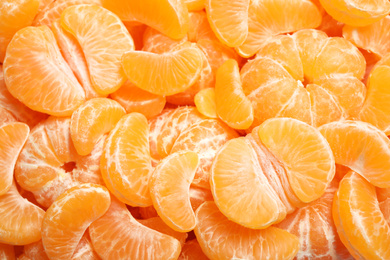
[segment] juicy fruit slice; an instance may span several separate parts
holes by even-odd
[[[104,181],[109,189],[118,199],[127,204],[133,206],[147,206],[152,205],[152,201],[149,192],[148,182],[152,169],[148,138],[149,128],[146,117],[138,113],[132,113],[122,117],[115,127],[108,136],[104,146],[103,154],[101,160],[101,171]]]
[[[29,133],[29,128],[26,124],[22,123],[10,123],[0,128],[0,196],[5,194],[11,188],[13,180],[15,164],[20,152],[28,137]]]
[[[216,108],[218,116],[229,126],[236,129],[247,129],[252,125],[254,118],[252,105],[249,99],[245,95],[242,88],[238,64],[235,60],[229,58],[218,70],[216,75],[215,96]]]
[[[20,195],[14,182],[6,194],[0,196],[0,243],[4,243],[14,245],[23,245],[35,242],[41,240],[41,227],[45,212],[37,206],[31,203]]]
[[[121,65],[121,60],[123,53],[134,50],[134,43],[129,33],[126,28],[117,16],[102,7],[95,5],[80,5],[68,7],[61,15],[61,24],[63,28],[71,33],[78,41],[83,50],[88,66],[92,83],[97,92],[103,94],[108,94],[117,90],[125,82],[126,78]]]
[[[98,140],[105,134],[109,132],[114,128],[116,124],[126,113],[123,107],[115,101],[105,98],[95,98],[97,99],[92,99],[86,102],[82,105],[72,114],[70,126],[71,135],[73,143],[79,155],[86,155],[90,154]]]
[[[57,45],[53,34],[47,26],[42,26],[38,27],[27,27],[18,31],[9,45],[4,63],[4,74],[7,87],[10,93],[19,100],[30,108],[34,110],[52,115],[63,116],[71,115],[73,111],[85,101],[85,96],[84,91],[73,74],[67,63],[63,58]]]
[[[104,215],[92,223],[89,228],[90,237],[94,248],[102,259],[164,259],[171,260],[176,259],[180,253],[180,242],[176,239],[170,236],[160,233],[141,224],[132,216],[124,204],[113,197],[110,207]]]
[[[181,152],[176,152],[165,158],[158,164],[150,178],[149,182],[150,192],[152,198],[153,204],[159,215],[163,219],[165,223],[173,229],[180,232],[187,232],[192,230],[195,226],[195,215],[190,203],[189,194],[190,185],[195,176],[195,172],[199,162],[198,156],[195,152],[187,151],[183,151]]]
[[[196,213],[197,225],[195,229],[195,233],[198,241],[204,253],[211,259],[232,259],[236,258],[243,259],[293,259],[299,250],[299,241],[297,237],[283,230],[273,227],[262,230],[255,230],[246,228],[230,221],[220,212],[214,202],[206,202],[198,208]]]
[[[32,24],[34,18],[38,11],[40,0],[5,0],[0,2],[0,15],[1,19],[0,24],[0,64],[4,61],[7,46],[16,32],[21,29]]]
[[[342,122],[333,122],[322,126],[318,129],[327,140],[333,152],[335,158],[335,162],[348,167],[352,170],[360,174],[372,184],[380,188],[390,187],[390,177],[388,173],[390,158],[390,141],[382,131],[367,123],[356,121],[347,120]]]
[[[157,95],[172,95],[184,91],[197,81],[200,75],[203,65],[203,54],[198,48],[192,47],[184,48],[169,53],[159,54],[150,53],[139,51],[134,51],[125,53],[122,58],[122,64],[128,79],[138,87]]]
[[[228,0],[205,0],[205,5],[209,22],[211,27],[215,34],[222,43],[230,47],[236,47],[241,45],[245,40],[247,36],[248,32],[248,16],[249,0],[241,0],[232,2]]]
[[[157,0],[135,1],[137,0],[102,0],[102,6],[118,15],[121,20],[126,21],[136,21],[147,25],[174,39],[180,39],[184,37],[188,30],[189,17],[188,16],[188,10],[183,1]],[[170,19],[163,19],[167,17]]]
[[[388,259],[390,256],[390,252],[388,249],[390,245],[390,226],[386,221],[380,209],[375,190],[375,187],[358,174],[351,171],[340,181],[339,189],[336,194],[333,203],[333,217],[336,224],[337,230],[343,242],[353,256],[357,259]]]
[[[273,155],[281,161],[286,170],[290,185],[298,198],[302,201],[307,203],[315,200],[322,196],[335,174],[335,160],[331,148],[325,139],[317,129],[295,119],[284,118],[278,119],[270,119],[260,125],[257,132],[262,143],[270,150]]]
[[[46,212],[45,216],[42,223],[42,240],[46,253],[50,259],[70,259],[85,231],[91,223],[103,215],[108,210],[110,203],[110,196],[108,191],[104,186],[93,184],[81,184],[70,189],[63,193],[50,207]]]
[[[209,118],[217,118],[216,106],[215,93],[215,89],[213,88],[208,88],[200,90],[194,97],[194,102],[198,111],[203,115]]]
[[[373,23],[379,20],[385,16],[390,13],[390,3],[386,0],[365,1],[355,0],[319,0],[324,9],[335,19],[339,21],[348,25],[355,26],[365,26]]]

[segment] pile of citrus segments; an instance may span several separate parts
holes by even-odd
[[[163,260],[244,259],[303,260],[390,259],[390,127],[390,1],[384,0],[0,0],[0,260],[7,260],[121,260]]]

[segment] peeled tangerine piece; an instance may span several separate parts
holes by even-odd
[[[108,260],[115,259],[119,260],[136,259],[145,259],[156,260],[160,259],[173,260],[178,258],[181,249],[180,242],[176,239],[168,235],[159,232],[145,226],[138,222],[131,214],[124,204],[112,197],[111,204],[107,212],[101,217],[92,223],[89,227],[89,232],[93,246],[96,251],[103,260]]]
[[[348,167],[357,173],[361,175],[373,185],[382,188],[390,187],[390,176],[388,173],[388,169],[390,169],[390,141],[384,133],[370,124],[364,122],[347,120],[345,121],[335,122],[329,123],[320,127],[319,130],[324,137],[326,138],[332,150],[335,157],[335,162]]]
[[[227,0],[206,0],[205,4],[208,20],[213,31],[220,41],[230,47],[236,47],[241,45],[245,40],[247,36],[248,32],[248,10],[250,1],[248,0],[231,1]]]
[[[374,186],[360,175],[351,170],[341,181],[333,202],[333,217],[341,240],[355,259],[390,259],[390,227],[381,211]]]
[[[238,64],[236,60],[232,59],[228,59],[222,66],[218,68],[216,76],[215,94],[216,110],[219,118],[232,128],[237,129],[247,129],[252,125],[254,118],[252,105],[250,101],[243,91]]]
[[[215,93],[215,89],[213,88],[208,88],[200,90],[196,95],[195,94],[194,101],[195,105],[198,111],[203,115],[209,118],[217,118],[216,105]]]
[[[79,155],[83,155],[84,156],[90,154],[98,140],[105,134],[109,132],[114,128],[116,124],[126,113],[123,107],[116,101],[106,98],[95,98],[86,102],[77,109],[72,115],[70,125],[70,132],[73,143]]]
[[[95,5],[79,5],[66,8],[61,15],[61,24],[64,29],[72,34],[76,38],[83,50],[90,74],[91,79],[93,86],[98,93],[107,94],[114,92],[126,81],[126,77],[121,65],[121,60],[123,53],[134,50],[134,45],[133,40],[126,28],[121,21],[116,15],[102,7]]]
[[[76,186],[68,190],[62,194],[57,199],[49,208],[46,213],[42,223],[42,240],[46,253],[50,259],[69,259],[71,258],[85,231],[91,223],[103,215],[108,209],[110,205],[110,195],[107,189],[103,186],[89,183]]]
[[[326,11],[329,14],[336,20],[351,26],[365,26],[373,23],[379,20],[385,16],[390,13],[390,3],[386,0],[371,0],[367,1],[357,0],[319,0],[322,6]]]
[[[85,101],[85,96],[84,91],[61,54],[53,34],[47,26],[42,26],[38,27],[27,27],[20,30],[14,36],[7,49],[7,53],[3,66],[6,85],[11,94],[31,109],[52,115],[63,116],[70,116],[75,109]]]
[[[162,160],[156,167],[149,180],[150,193],[152,198],[153,204],[158,214],[168,226],[177,231],[182,232],[188,232],[194,229],[196,224],[195,215],[190,202],[190,185],[194,178],[199,161],[198,156],[195,152],[189,151],[181,151],[172,154]]]
[[[262,230],[257,230],[246,228],[231,221],[222,214],[214,202],[205,202],[197,209],[196,214],[197,225],[194,231],[200,246],[205,254],[211,259],[245,259],[252,260],[275,259],[286,260],[293,259],[299,251],[299,238],[279,228],[272,227]]]
[[[203,67],[203,53],[199,48],[193,47],[186,47],[169,53],[157,54],[140,51],[134,51],[126,52],[122,58],[122,64],[127,77],[133,83],[138,87],[142,89],[158,95],[171,95],[176,94],[185,90],[195,83],[199,77]]]
[[[39,207],[31,203],[20,195],[14,181],[8,191],[8,192],[1,196],[0,197],[0,243],[4,243],[14,245],[24,245],[38,241],[41,239],[41,227],[45,212]]]
[[[13,182],[14,172],[15,165],[20,152],[22,149],[29,135],[30,130],[28,126],[23,123],[18,123],[16,122],[5,125],[0,128],[0,196],[6,194],[11,187]]]
[[[152,200],[149,191],[148,181],[152,171],[151,158],[149,148],[149,142],[148,138],[149,132],[149,126],[146,118],[142,114],[136,113],[131,113],[122,117],[115,127],[109,134],[105,142],[103,154],[101,158],[101,172],[105,183],[110,191],[121,201],[132,206],[148,206],[152,205]]]

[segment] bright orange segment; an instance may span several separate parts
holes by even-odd
[[[126,112],[122,106],[117,102],[107,98],[95,98],[86,102],[77,109],[72,115],[70,125],[71,137],[78,154],[84,156],[90,154],[98,140],[105,134],[109,132],[114,128],[116,124]]]
[[[117,16],[102,7],[95,5],[80,5],[69,7],[62,12],[61,17],[61,24],[63,28],[69,32],[76,38],[83,50],[88,66],[92,83],[94,88],[98,93],[107,94],[114,92],[125,82],[126,78],[121,65],[121,60],[123,53],[134,50],[134,44],[132,39],[126,28]]]
[[[13,182],[14,170],[17,158],[25,143],[28,137],[30,131],[28,125],[21,123],[11,123],[0,127],[0,196],[6,194],[11,187]]]
[[[53,34],[47,26],[39,27],[27,27],[17,32],[8,47],[6,56],[3,67],[5,80],[7,87],[11,94],[31,109],[52,115],[63,116],[71,115],[73,111],[85,101],[85,96],[83,88],[80,85],[66,62],[62,56],[59,49],[56,44],[56,40]]]
[[[150,191],[153,203],[153,204],[159,215],[164,221],[169,226],[173,229],[180,232],[190,232],[196,225],[194,212],[191,206],[189,198],[190,197],[189,193],[190,185],[194,178],[196,169],[198,166],[199,161],[198,156],[195,152],[187,151],[180,151],[172,154],[161,161],[154,170],[149,181]]]
[[[109,189],[118,199],[127,204],[133,206],[148,206],[153,204],[150,196],[148,183],[150,175],[152,171],[151,158],[149,150],[149,144],[148,140],[149,128],[146,117],[138,113],[132,113],[122,117],[113,130],[109,134],[104,146],[104,151],[101,160],[101,172],[105,183]]]
[[[198,241],[204,253],[211,259],[231,259],[235,258],[244,259],[293,259],[299,251],[299,241],[297,237],[283,230],[273,227],[263,230],[248,229],[231,221],[220,212],[214,202],[206,202],[198,208],[196,213],[197,225],[195,229],[195,233]]]
[[[197,81],[200,75],[203,64],[203,54],[198,48],[192,47],[184,48],[169,53],[161,54],[156,54],[137,51],[127,52],[123,55],[122,64],[128,79],[138,87],[157,95],[172,95],[185,90]]]
[[[217,118],[216,106],[215,89],[213,88],[207,88],[201,90],[196,94],[194,98],[194,102],[198,111],[203,115],[209,118]]]
[[[103,215],[108,209],[110,205],[110,195],[107,189],[102,186],[94,184],[81,184],[70,189],[62,194],[50,207],[46,212],[45,216],[42,223],[42,240],[46,253],[50,259],[70,259],[75,251],[85,231],[91,223]]]

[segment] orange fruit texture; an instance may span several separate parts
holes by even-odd
[[[14,247],[12,245],[4,244],[0,243],[0,258],[3,259],[8,260],[12,260],[16,259],[15,256]]]

